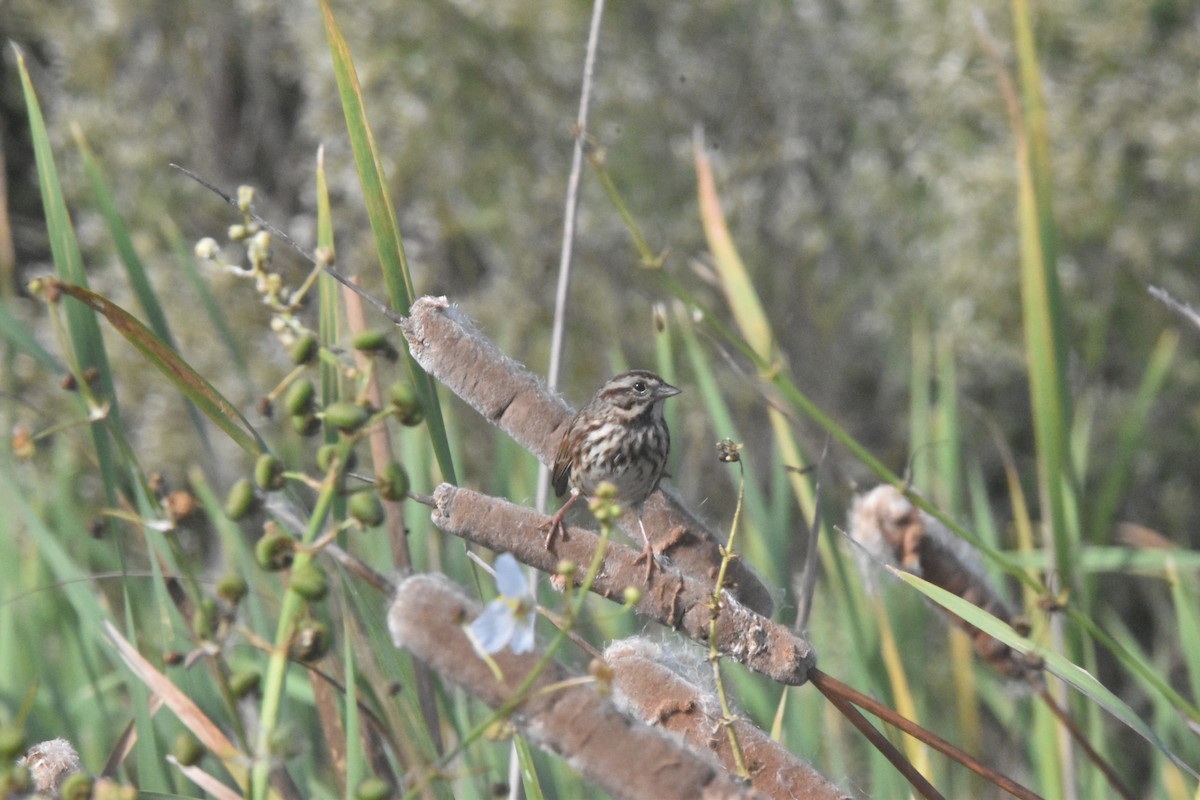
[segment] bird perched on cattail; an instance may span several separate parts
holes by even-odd
[[[563,516],[579,496],[593,496],[600,484],[607,481],[617,487],[617,501],[637,514],[645,547],[638,561],[647,560],[647,580],[655,565],[654,554],[641,517],[642,505],[658,485],[665,471],[670,448],[670,436],[663,412],[663,401],[681,392],[652,371],[634,370],[612,377],[579,411],[567,426],[552,468],[552,480],[557,496],[562,497],[570,487],[571,496],[549,523],[546,545],[549,550],[555,536],[563,531]]]

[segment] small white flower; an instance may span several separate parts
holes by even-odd
[[[510,554],[504,553],[497,558],[494,565],[496,583],[500,596],[490,602],[479,617],[470,624],[470,631],[481,649],[488,654],[494,654],[508,645],[514,654],[519,654],[531,651],[534,646],[534,631],[536,604],[532,589],[517,560]]]

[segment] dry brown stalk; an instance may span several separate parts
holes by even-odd
[[[722,772],[714,763],[690,751],[665,734],[629,719],[590,684],[556,685],[573,676],[553,661],[536,680],[526,698],[517,704],[510,718],[513,725],[538,746],[563,756],[582,775],[617,798],[642,799],[741,798],[761,796]],[[428,573],[411,577],[399,583],[387,620],[395,644],[408,650],[440,674],[474,695],[494,709],[511,700],[514,690],[540,661],[539,652],[517,655],[506,649],[493,656],[506,679],[499,682],[473,649],[461,625],[479,614],[481,607],[444,576]]]
[[[642,636],[613,642],[605,652],[605,660],[613,669],[614,696],[618,705],[648,724],[661,727],[681,737],[688,746],[699,752],[714,755],[727,771],[734,772],[737,768],[729,740],[720,730],[721,708],[711,685],[698,685],[695,679],[711,678],[704,663],[680,664],[680,655],[685,661],[687,655],[672,653]],[[851,796],[836,787],[810,765],[789,752],[754,725],[744,720],[735,720],[733,726],[750,773],[751,785],[767,797],[794,800],[847,800]]]
[[[529,508],[444,483],[435,490],[433,521],[441,530],[479,543],[494,551],[509,552],[521,562],[553,574],[562,558],[583,566],[591,562],[599,537],[586,529],[570,527],[551,553],[545,547],[541,527],[549,518]],[[642,597],[636,608],[638,613],[673,628],[699,642],[708,643],[712,593],[712,584],[670,567],[658,571],[647,581],[636,550],[610,541],[601,570],[591,588],[593,592],[616,602],[623,602],[626,586],[642,588]],[[717,643],[719,651],[773,680],[790,685],[803,684],[816,659],[810,644],[786,628],[752,611],[727,593],[717,618]],[[674,551],[670,545],[663,552],[673,559]]]
[[[538,377],[503,353],[444,298],[422,297],[411,306],[410,316],[399,324],[408,341],[412,355],[424,369],[548,466],[553,460],[565,429],[573,414],[573,410]],[[642,515],[645,529],[657,552],[669,550],[673,562],[685,573],[712,582],[721,559],[717,535],[682,505],[675,493],[660,489],[645,502]],[[729,583],[739,601],[767,617],[774,607],[769,591],[741,561],[730,564]],[[636,518],[630,515],[621,522],[632,537],[641,540]]]
[[[1010,625],[1021,625],[1020,620],[982,572],[976,552],[934,518],[919,509],[894,486],[881,485],[855,499],[851,514],[851,535],[875,558],[887,563],[896,563],[902,568],[970,602]],[[1040,673],[1022,654],[938,606],[952,623],[964,630],[971,639],[977,653],[1006,677],[1026,679],[1039,686],[1041,681]]]

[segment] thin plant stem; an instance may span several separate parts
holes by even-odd
[[[722,558],[715,583],[711,605],[712,613],[709,625],[709,660],[712,665],[715,682],[722,713],[720,724],[725,729],[739,777],[749,780],[750,776],[742,749],[733,726],[733,719],[720,667],[720,654],[717,648],[717,619],[722,606],[722,594],[728,566],[734,557],[734,549],[744,498],[744,467],[737,455],[738,446],[724,439],[718,446],[722,455],[722,460],[733,460],[738,464],[739,474],[738,493],[728,540],[722,551]]]

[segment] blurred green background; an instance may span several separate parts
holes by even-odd
[[[702,126],[729,224],[792,375],[805,394],[894,471],[928,475],[940,439],[912,429],[914,361],[938,363],[937,392],[953,394],[955,444],[973,471],[972,515],[994,514],[1001,548],[1013,548],[1011,496],[993,430],[1007,443],[1037,519],[1034,446],[1019,285],[1014,142],[1001,91],[970,17],[976,9],[986,21],[1010,70],[1016,62],[1008,3],[815,1],[795,3],[613,3],[604,15],[588,134],[651,246],[666,253],[665,268],[714,309],[725,308],[698,215],[691,137]],[[181,266],[180,244],[220,234],[235,217],[220,200],[167,166],[175,161],[226,189],[255,185],[258,211],[310,250],[316,243],[315,154],[323,144],[341,269],[383,294],[318,8],[283,1],[50,3],[8,0],[0,4],[0,37],[21,45],[40,96],[92,287],[132,308],[113,244],[77,159],[71,126],[77,123],[102,164],[187,361],[248,413],[288,367],[255,300],[210,276],[245,350],[245,371],[219,346]],[[1157,532],[1179,548],[1200,548],[1200,334],[1146,294],[1151,283],[1186,301],[1200,301],[1196,259],[1200,212],[1200,2],[1069,1],[1035,3],[1032,15],[1046,101],[1069,385],[1090,469],[1079,470],[1085,499],[1102,479],[1161,332],[1181,328],[1182,344],[1134,446],[1114,518]],[[547,363],[565,192],[590,5],[519,2],[362,2],[333,6],[354,56],[419,294],[446,294],[513,357],[542,373]],[[662,301],[678,326],[677,307],[639,257],[593,170],[585,171],[561,386],[576,405],[619,368],[658,364],[651,308]],[[719,436],[745,441],[767,519],[798,531],[755,371],[714,341],[702,340],[704,357],[735,422],[726,430],[692,392],[674,412],[675,486],[718,527],[732,516],[735,487],[711,450]],[[15,317],[50,351],[57,350],[43,304],[25,296],[24,282],[52,269],[22,94],[11,47],[0,56],[0,112],[7,218],[0,244],[0,286]],[[198,460],[220,490],[247,472],[251,460],[217,437],[206,455],[161,381],[128,346],[109,349],[131,443],[145,465],[179,485]],[[1168,586],[1158,576],[1120,569],[1098,576],[1104,619],[1123,626],[1167,681],[1186,684]],[[533,483],[505,472],[512,451],[483,423],[450,402],[459,481],[529,502]],[[0,423],[43,427],[67,412],[57,385],[31,357],[15,351],[5,363]],[[840,522],[855,485],[874,481],[863,464],[835,445],[822,472],[827,516]],[[770,547],[748,560],[774,578],[785,606],[794,606],[787,576],[800,566]],[[1151,703],[1101,654],[1098,675],[1143,714]],[[954,514],[965,506],[964,485],[919,486]],[[83,476],[67,495],[100,502],[80,450],[64,452]],[[1126,765],[1139,784],[1161,789],[1151,756],[1137,751]],[[799,418],[796,435],[812,458],[825,441],[822,429]],[[298,284],[307,267],[280,247],[278,268]],[[1123,544],[1117,525],[1084,533],[1092,544]],[[678,383],[687,391],[695,373],[680,355]]]

